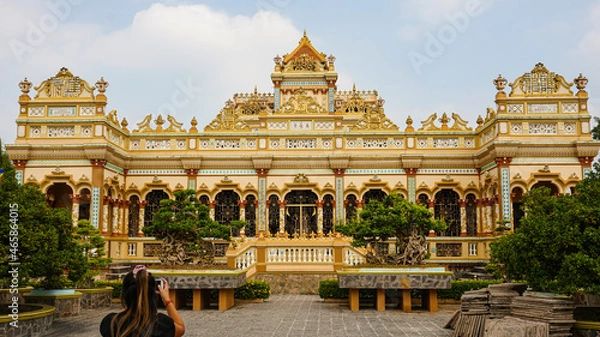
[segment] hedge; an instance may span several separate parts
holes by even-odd
[[[264,299],[268,299],[270,295],[270,284],[264,281],[256,280],[247,280],[246,284],[236,289],[235,288],[234,297],[243,300]]]
[[[438,289],[438,298],[443,299],[453,299],[460,300],[461,297],[466,291],[486,288],[491,284],[501,283],[501,280],[455,280],[451,281],[452,289]],[[328,279],[320,282],[318,290],[319,296],[324,299],[330,298],[339,299],[348,299],[348,289],[339,288],[338,281],[337,279]],[[417,292],[415,293],[413,297],[419,297]]]
[[[108,287],[113,287],[112,298],[120,298],[121,294],[122,285],[122,281],[120,280],[110,280],[112,281],[104,280],[97,280],[93,283],[97,288]]]

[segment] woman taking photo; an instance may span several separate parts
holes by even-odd
[[[123,308],[120,312],[107,314],[101,322],[100,329],[102,337],[181,337],[185,332],[185,328],[181,318],[169,296],[168,284],[163,277],[162,281],[165,286],[157,285],[154,277],[148,273],[145,266],[139,265],[124,277],[121,295],[121,301]],[[168,315],[157,313],[157,303],[159,298],[162,300]]]

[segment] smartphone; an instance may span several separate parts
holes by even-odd
[[[156,279],[155,282],[157,291],[158,290],[160,290],[159,286],[159,284],[161,288],[164,288],[164,283],[162,278],[158,279]]]

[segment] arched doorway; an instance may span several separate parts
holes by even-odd
[[[144,227],[150,226],[152,224],[152,220],[156,211],[158,210],[159,206],[161,200],[169,198],[168,194],[162,190],[153,190],[145,196],[147,202],[144,213]]]
[[[346,223],[348,223],[356,219],[357,215],[357,199],[356,195],[352,194],[349,194],[346,198],[345,202],[346,218]]]
[[[256,234],[256,207],[257,201],[256,196],[252,195],[248,195],[245,199],[246,200],[245,211],[245,220],[248,224],[245,229],[245,235],[249,237],[254,237]]]
[[[78,220],[90,220],[90,213],[91,193],[89,189],[85,188],[80,191],[79,208],[78,212],[79,216],[78,215]]]
[[[467,202],[465,208],[466,214],[466,218],[467,236],[477,236],[477,200],[475,195],[471,193],[466,196],[466,200]]]
[[[269,196],[268,201],[268,225],[269,231],[271,235],[276,235],[279,231],[280,224],[279,201],[279,197],[273,194]]]
[[[550,189],[551,193],[551,195],[558,195],[559,191],[557,186],[551,182],[549,181],[539,181],[531,187],[531,190],[541,187],[546,187]]]
[[[370,190],[366,192],[363,196],[363,200],[365,201],[365,205],[369,203],[370,200],[373,200],[382,201],[387,195],[383,190],[379,189],[370,189]]]
[[[47,201],[49,206],[53,208],[65,208],[71,212],[72,210],[72,200],[70,196],[73,194],[73,189],[65,183],[54,183],[48,190],[46,194]]]
[[[323,199],[323,235],[327,235],[333,230],[334,226],[334,197],[330,194],[326,194]]]
[[[215,207],[215,220],[221,224],[225,225],[229,225],[233,220],[239,220],[240,216],[240,206],[239,204],[240,198],[238,194],[232,190],[225,190],[218,193],[215,197],[216,204]],[[232,229],[232,236],[239,236],[239,229]]]
[[[443,219],[448,226],[446,232],[437,233],[442,236],[460,236],[461,229],[460,216],[460,212],[459,197],[458,193],[450,189],[443,189],[434,195],[436,202],[434,208],[436,219]]]
[[[316,207],[317,195],[313,192],[309,190],[296,190],[288,193],[285,197],[286,202],[285,223],[285,229],[288,234],[304,234],[308,235],[312,233],[317,233],[317,211]]]
[[[521,220],[524,216],[524,212],[522,208],[523,189],[519,187],[515,187],[512,191],[511,196],[512,205],[513,209],[513,226],[514,226],[513,230],[517,230],[520,226]]]
[[[139,227],[139,215],[140,207],[139,203],[140,199],[137,195],[134,195],[129,198],[130,204],[128,214],[128,236],[133,237],[138,235]]]

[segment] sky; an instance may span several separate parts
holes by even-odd
[[[93,85],[101,77],[108,81],[108,110],[117,110],[118,118],[128,119],[130,131],[148,114],[171,114],[188,129],[193,116],[197,118],[200,130],[211,121],[234,93],[252,91],[255,85],[260,92],[273,92],[270,75],[273,70],[275,56],[290,53],[297,45],[305,29],[316,50],[336,57],[335,66],[339,76],[337,90],[350,90],[355,83],[358,90],[377,90],[385,100],[385,114],[403,130],[408,116],[413,118],[416,127],[432,113],[459,113],[473,128],[478,115],[485,115],[487,107],[494,107],[495,88],[492,82],[500,73],[510,82],[533,68],[536,63],[543,62],[549,70],[560,74],[570,81],[581,73],[588,78],[589,108],[593,117],[600,114],[600,1],[592,0],[567,1],[557,0],[398,0],[394,1],[234,0],[195,1],[121,0],[0,0],[0,138],[5,144],[15,142],[18,112],[19,82],[26,77],[36,86],[65,67]]]

